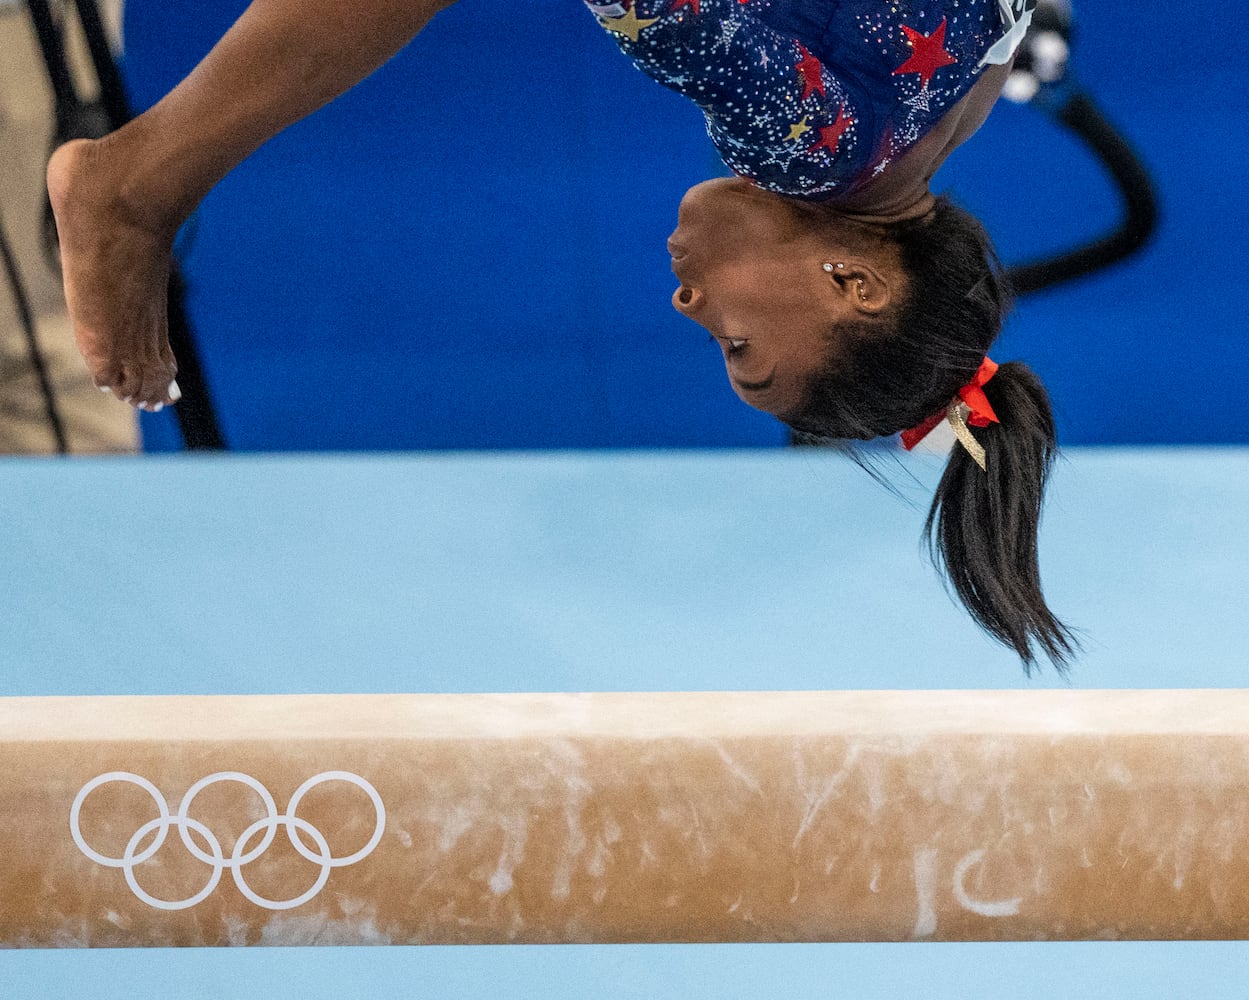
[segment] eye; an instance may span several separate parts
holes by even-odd
[[[725,338],[717,337],[713,335],[709,339],[713,342],[718,340],[723,342],[727,349],[728,355],[733,355],[741,353],[745,348],[748,342],[746,339]]]
[[[747,339],[723,338],[713,335],[709,337],[709,342],[721,341],[725,345],[727,354],[731,356],[740,354],[744,352],[748,344]]]

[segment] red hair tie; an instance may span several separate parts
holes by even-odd
[[[968,407],[967,423],[975,427],[986,427],[991,423],[1001,423],[982,388],[995,376],[999,366],[986,356],[977,372],[970,382],[958,390],[956,397]],[[936,428],[939,423],[949,415],[950,411],[948,407],[933,415],[917,426],[903,432],[901,436],[903,447],[909,451],[913,449]]]

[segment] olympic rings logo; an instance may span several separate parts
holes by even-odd
[[[103,866],[122,869],[128,885],[137,898],[152,907],[175,912],[198,904],[213,892],[227,868],[241,893],[254,904],[272,910],[292,909],[309,901],[321,891],[333,869],[353,865],[370,855],[380,841],[385,827],[385,809],[379,793],[366,779],[347,771],[325,771],[307,780],[293,793],[285,813],[279,815],[272,794],[257,779],[239,772],[219,772],[198,780],[184,795],[176,815],[171,815],[166,800],[153,783],[136,774],[116,770],[91,779],[77,794],[70,811],[70,830],[76,844],[84,855]],[[359,787],[369,796],[376,814],[375,831],[363,848],[344,858],[334,857],[324,836],[315,826],[295,814],[300,801],[314,787],[330,781],[344,781]],[[85,800],[95,789],[113,782],[135,784],[149,794],[158,808],[158,817],[141,825],[133,834],[120,858],[106,856],[90,848],[80,830],[80,814]],[[225,857],[220,841],[205,824],[189,816],[191,804],[202,790],[220,782],[238,782],[255,791],[265,805],[266,815],[248,826],[236,841],[229,858]],[[303,857],[322,868],[313,886],[304,893],[289,900],[270,900],[258,894],[246,883],[242,870],[270,847],[280,827],[284,828],[291,845]],[[184,900],[171,901],[155,898],[138,884],[134,868],[151,858],[162,847],[172,827],[177,828],[184,847],[197,859],[213,869],[204,888]],[[210,848],[205,852],[189,835],[193,829]],[[139,846],[155,830],[153,842],[139,853]],[[301,833],[311,839],[316,851],[307,846]],[[258,835],[262,835],[255,847],[247,848]]]

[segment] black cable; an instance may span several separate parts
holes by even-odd
[[[59,118],[61,110],[80,102],[72,81],[64,49],[63,38],[53,16],[47,0],[27,0],[27,8],[32,20],[53,91]]]
[[[1029,30],[1020,47],[1003,95],[1016,102],[1029,104],[1081,140],[1094,153],[1113,179],[1123,200],[1124,215],[1116,230],[1056,256],[1006,268],[1006,275],[1018,295],[1024,295],[1101,270],[1134,253],[1146,243],[1156,228],[1158,217],[1157,199],[1151,178],[1134,149],[1098,108],[1092,97],[1077,84],[1068,69],[1075,30],[1075,20],[1070,0],[1037,0]]]
[[[184,302],[185,287],[176,266],[171,268],[168,289],[169,300],[167,313],[170,343],[178,360],[177,378],[183,397],[174,409],[177,416],[185,447],[190,450],[224,450],[225,443],[218,425],[197,351],[193,349],[193,340]]]
[[[76,0],[76,8],[99,85],[101,102],[114,130],[119,128],[132,118],[128,105],[124,88],[97,5],[93,0]]]
[[[1018,295],[1029,294],[1109,267],[1139,250],[1152,236],[1158,221],[1158,203],[1150,176],[1130,145],[1104,116],[1087,93],[1075,90],[1050,114],[1061,124],[1085,142],[1107,169],[1117,186],[1124,203],[1124,215],[1117,229],[1098,239],[1054,257],[1008,267],[1006,276]]]
[[[39,383],[44,400],[48,423],[55,439],[57,452],[63,455],[69,452],[67,436],[58,409],[53,388],[44,358],[40,349],[32,309],[19,273],[16,258],[6,237],[2,218],[0,218],[0,256],[12,290],[16,311],[27,341],[31,365]]]

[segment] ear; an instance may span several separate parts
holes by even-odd
[[[828,275],[834,290],[846,308],[868,315],[877,315],[888,308],[894,297],[894,288],[878,268],[857,258],[824,263],[823,269]]]

